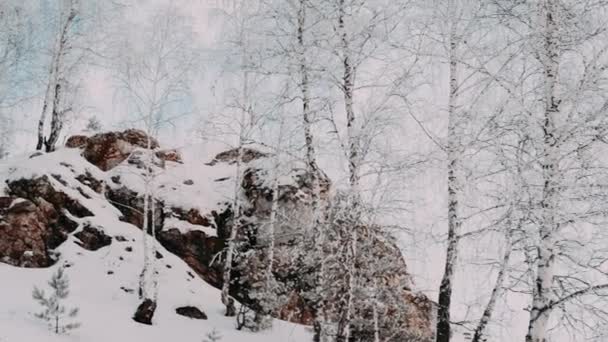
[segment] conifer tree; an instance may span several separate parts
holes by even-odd
[[[63,301],[69,296],[69,280],[63,268],[59,268],[52,276],[48,283],[52,291],[48,298],[45,292],[37,287],[34,287],[32,297],[43,307],[44,311],[35,314],[36,317],[47,322],[49,326],[56,334],[65,333],[79,327],[80,323],[70,321],[78,315],[78,308],[73,308],[69,309],[63,305]]]

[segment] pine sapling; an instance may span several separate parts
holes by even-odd
[[[81,323],[71,322],[66,322],[67,320],[75,318],[78,313],[78,308],[67,309],[62,303],[69,295],[69,280],[63,268],[59,268],[52,276],[48,283],[51,288],[51,294],[47,297],[44,291],[34,286],[32,297],[43,307],[44,311],[35,314],[36,317],[47,322],[49,326],[56,334],[65,333],[79,327]]]

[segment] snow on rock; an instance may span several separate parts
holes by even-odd
[[[123,132],[100,133],[91,137],[80,136],[69,138],[66,148],[47,154],[19,157],[0,163],[0,207],[0,262],[0,277],[4,290],[0,292],[0,341],[53,340],[32,314],[36,309],[30,297],[31,287],[43,283],[56,267],[66,267],[73,286],[72,304],[81,307],[83,327],[71,336],[55,339],[59,341],[88,341],[128,340],[125,336],[152,342],[169,340],[178,332],[183,341],[198,341],[214,328],[222,332],[225,341],[310,341],[309,328],[277,320],[271,330],[254,334],[235,331],[233,320],[224,317],[218,289],[222,284],[222,265],[214,261],[225,247],[233,222],[232,205],[236,188],[245,204],[243,208],[250,229],[237,238],[246,241],[251,233],[263,241],[273,197],[278,196],[281,221],[275,230],[277,245],[275,259],[277,279],[289,279],[289,285],[284,287],[287,302],[274,313],[278,318],[309,325],[314,314],[312,307],[299,292],[301,278],[305,278],[291,262],[300,251],[295,250],[296,242],[308,239],[314,178],[320,180],[320,207],[326,207],[332,197],[330,179],[321,171],[313,178],[302,165],[292,164],[277,167],[272,152],[262,146],[248,146],[242,150],[206,151],[203,155],[197,149],[161,150],[157,142],[140,131],[128,130]],[[143,197],[146,187],[151,188],[154,201],[154,227],[157,249],[156,271],[160,278],[160,293],[151,327],[133,322],[133,314],[140,303],[136,291],[143,260]],[[387,278],[398,291],[394,294],[413,311],[402,312],[406,326],[397,329],[416,329],[418,335],[431,334],[430,303],[426,297],[410,292],[411,282],[401,255],[390,241],[380,240],[375,235],[369,238],[378,254],[377,263],[390,263],[401,272]],[[238,300],[255,308],[257,299],[249,295],[250,287],[245,278],[238,279],[245,265],[240,266],[230,293]],[[208,318],[204,323],[177,315],[176,308],[200,308]],[[235,183],[239,155],[243,166],[240,185]],[[143,158],[152,154],[155,165],[143,163]],[[154,173],[154,180],[146,185],[145,177],[148,172]],[[34,271],[8,265],[27,267],[50,267]],[[276,177],[277,195],[270,180]],[[23,330],[28,330],[28,339],[21,339]]]
[[[62,341],[103,342],[112,341],[139,340],[158,342],[174,339],[178,335],[181,342],[200,341],[213,330],[220,331],[224,341],[309,341],[311,336],[308,328],[280,321],[276,321],[270,330],[255,334],[236,330],[233,319],[224,317],[219,291],[195,275],[184,261],[157,243],[156,249],[162,257],[156,264],[160,284],[157,308],[150,327],[134,322],[132,317],[140,302],[137,294],[138,280],[143,259],[142,232],[132,224],[121,220],[124,215],[106,196],[114,177],[121,174],[105,172],[82,157],[80,149],[61,149],[53,153],[32,157],[24,156],[0,163],[0,193],[7,196],[0,197],[0,253],[8,253],[9,260],[2,258],[0,265],[0,338],[1,342]],[[49,332],[44,323],[33,316],[40,310],[30,296],[33,286],[43,286],[57,267],[64,267],[71,282],[71,292],[67,305],[80,307],[79,319],[83,326],[68,335],[55,335]],[[182,307],[194,307],[203,309],[208,319],[204,322],[177,315],[176,310]],[[48,267],[35,270],[15,266]],[[201,177],[194,179],[197,184],[207,184]],[[175,177],[187,171],[179,170],[168,178]],[[192,204],[195,197],[181,202]],[[203,232],[190,227],[190,233]],[[199,188],[189,193],[203,192]],[[2,234],[14,234],[12,239]],[[134,172],[133,168],[124,171]]]

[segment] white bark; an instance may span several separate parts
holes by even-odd
[[[340,45],[342,68],[343,73],[341,86],[346,114],[347,128],[348,159],[349,179],[350,186],[349,193],[349,205],[351,208],[351,212],[346,214],[349,218],[351,232],[347,232],[348,236],[347,244],[346,261],[347,282],[344,296],[345,306],[338,323],[337,342],[343,342],[347,341],[350,335],[350,326],[354,309],[353,305],[354,299],[354,293],[356,282],[356,276],[355,265],[357,253],[357,226],[359,223],[360,200],[359,195],[359,154],[357,140],[356,121],[354,109],[354,76],[355,70],[352,64],[349,38],[346,26],[346,5],[345,0],[338,0],[338,30],[340,37]]]
[[[457,72],[458,72],[457,51],[458,43],[454,24],[452,24],[449,40],[449,85],[447,150],[448,158],[447,180],[448,188],[448,237],[445,267],[440,286],[437,315],[437,342],[449,342],[451,337],[450,317],[453,281],[458,253],[458,236],[461,224],[459,216],[459,193],[461,186],[458,174],[460,159],[460,146],[458,129],[459,121],[457,109],[458,91],[459,84]]]
[[[69,0],[63,4],[68,7],[62,9],[60,30],[53,49],[46,90],[41,115],[38,124],[38,140],[36,149],[41,150],[44,146],[47,152],[53,151],[60,134],[66,109],[60,108],[62,100],[62,96],[65,96],[65,84],[62,84],[62,80],[69,76],[63,74],[63,60],[70,49],[70,31],[79,13],[78,10],[79,0]],[[45,138],[44,127],[50,106],[52,106],[51,130],[49,138]]]
[[[543,179],[543,189],[541,203],[541,220],[539,230],[540,242],[536,264],[536,275],[533,292],[532,307],[530,313],[528,333],[526,337],[526,342],[545,342],[549,319],[550,311],[545,310],[550,304],[553,299],[553,283],[555,274],[556,242],[555,235],[558,229],[556,217],[557,213],[559,165],[559,148],[556,133],[556,118],[559,113],[559,101],[556,97],[556,82],[559,59],[556,43],[555,4],[554,0],[545,0],[543,6],[544,46],[545,50],[541,58],[544,74],[544,98],[545,106],[543,128],[543,153],[542,157]]]
[[[236,246],[236,241],[241,224],[240,221],[241,202],[240,204],[241,190],[242,164],[243,154],[243,145],[245,141],[246,124],[249,114],[249,73],[246,69],[243,73],[244,77],[242,93],[241,114],[238,142],[238,152],[236,164],[235,186],[234,190],[233,209],[233,222],[228,240],[224,265],[223,276],[223,280],[221,292],[221,298],[222,302],[226,307],[226,315],[232,315],[233,307],[233,301],[229,295],[233,259]],[[244,53],[243,60],[243,66],[246,67],[246,57]]]

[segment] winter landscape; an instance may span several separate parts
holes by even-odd
[[[106,342],[110,341],[263,342],[608,342],[608,0],[0,0],[0,342]]]

